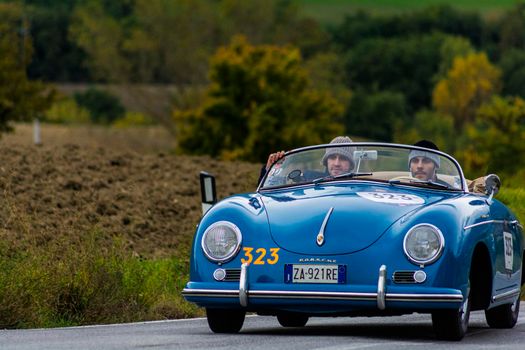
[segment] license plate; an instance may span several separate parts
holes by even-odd
[[[285,283],[310,283],[333,284],[342,284],[346,283],[346,265],[324,264],[320,264],[316,265],[312,264],[285,264],[284,273],[284,279]]]

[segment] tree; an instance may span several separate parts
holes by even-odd
[[[86,52],[89,56],[87,63],[90,72],[94,79],[103,82],[122,82],[127,81],[131,70],[129,62],[126,59],[122,52],[122,46],[124,34],[122,27],[116,19],[108,15],[100,2],[95,1],[91,1],[83,5],[76,8],[72,16],[72,22],[69,31],[70,36],[76,44]]]
[[[504,95],[519,96],[525,99],[525,50],[513,49],[504,52],[499,64],[502,71],[503,81],[503,88],[502,92]]]
[[[123,44],[123,50],[133,68],[133,76],[131,81],[189,84],[204,83],[206,79],[209,57],[220,42],[221,35],[217,22],[216,6],[203,0],[136,0],[133,12],[133,24],[129,29]]]
[[[28,81],[26,73],[26,68],[31,56],[31,43],[28,37],[19,34],[28,31],[28,24],[23,15],[22,8],[15,4],[0,4],[0,133],[12,130],[11,121],[30,120],[42,113],[51,105],[55,91],[38,82]]]
[[[406,12],[399,15],[385,16],[373,16],[361,10],[345,17],[342,23],[331,30],[334,42],[347,49],[351,49],[362,41],[372,38],[386,38],[420,36],[438,32],[466,38],[475,45],[479,45],[482,40],[483,27],[484,23],[479,13],[459,11],[450,5],[445,5],[430,6],[418,11]]]
[[[496,172],[504,175],[511,176],[525,167],[525,142],[525,101],[518,97],[503,98],[495,95],[489,102],[478,109],[476,116],[476,122],[466,127],[466,136],[462,150],[458,156],[466,172],[478,176],[480,169],[486,173]]]
[[[525,3],[517,3],[514,8],[507,11],[502,17],[500,21],[500,47],[502,51],[505,51],[512,48],[525,49]]]
[[[90,79],[88,70],[84,63],[86,59],[86,53],[78,46],[68,38],[68,31],[73,8],[78,0],[59,1],[47,0],[24,0],[23,2],[29,6],[25,8],[31,31],[27,34],[31,36],[33,43],[33,55],[28,67],[28,75],[30,79],[42,79],[46,81],[63,82],[86,81]]]
[[[429,35],[385,39],[381,38],[370,39],[363,41],[347,53],[346,68],[347,84],[351,89],[359,86],[364,89],[373,92],[386,90],[403,93],[406,98],[408,113],[412,113],[420,108],[429,107],[431,103],[431,91],[434,84],[433,79],[438,70],[440,62],[440,51],[441,45],[446,36],[441,34],[431,34]]]
[[[293,48],[262,45],[252,46],[242,37],[236,37],[229,46],[220,48],[212,58],[210,72],[211,85],[204,105],[200,109],[174,112],[177,129],[177,139],[179,151],[197,154],[207,154],[228,159],[243,159],[253,161],[264,161],[270,152],[317,143],[323,143],[343,131],[340,121],[341,107],[332,97],[311,89],[307,73],[301,65],[301,58],[298,50]]]
[[[454,117],[454,125],[457,130],[462,130],[465,124],[473,121],[476,111],[483,103],[488,101],[494,93],[498,92],[500,88],[500,78],[501,74],[500,70],[489,62],[485,53],[473,53],[463,57],[459,57],[455,58],[452,67],[444,78],[438,82],[434,89],[432,98],[434,107],[437,111],[444,114],[448,114]]]
[[[344,117],[345,129],[346,134],[355,135],[381,141],[392,142],[395,126],[401,124],[405,124],[407,117],[405,100],[404,95],[398,92],[392,92],[386,91],[375,93],[369,93],[362,90],[358,90],[354,92],[346,109]]]
[[[452,117],[448,115],[429,110],[421,110],[415,115],[414,119],[409,123],[401,124],[399,123],[395,124],[395,129],[394,138],[395,142],[407,144],[413,144],[422,139],[433,140],[439,147],[443,151],[451,153],[455,151],[457,134],[454,128],[454,121]]]
[[[440,50],[440,56],[441,60],[439,66],[438,72],[435,77],[435,80],[438,81],[446,76],[447,72],[452,68],[453,64],[455,58],[459,57],[463,57],[475,52],[474,48],[469,40],[463,37],[457,36],[449,36],[444,39],[441,45]]]

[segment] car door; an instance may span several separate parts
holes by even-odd
[[[520,248],[522,244],[521,239],[517,234],[517,226],[512,219],[511,215],[507,208],[498,201],[494,200],[490,205],[491,218],[493,221],[493,238],[495,245],[495,274],[493,286],[493,296],[496,302],[499,300],[504,300],[503,296],[519,287],[519,283],[521,278],[521,255]]]

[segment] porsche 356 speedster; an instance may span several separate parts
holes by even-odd
[[[212,332],[233,333],[241,330],[246,312],[275,316],[283,327],[303,327],[312,316],[382,316],[421,313],[431,314],[433,328],[438,339],[461,340],[467,331],[470,311],[484,310],[488,326],[496,328],[513,328],[518,318],[521,288],[524,281],[523,262],[524,246],[522,225],[511,211],[495,198],[500,186],[497,175],[487,175],[483,181],[484,193],[469,192],[468,183],[457,161],[446,153],[414,146],[379,143],[347,143],[312,146],[289,151],[270,168],[255,192],[231,196],[216,203],[205,213],[196,230],[191,254],[190,279],[182,293],[186,299],[205,308]],[[336,161],[347,162],[334,167]]]

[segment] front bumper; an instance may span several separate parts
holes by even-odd
[[[190,282],[181,294],[189,301],[205,307],[242,307],[250,309],[291,307],[295,309],[302,307],[307,311],[316,311],[321,312],[325,308],[332,311],[338,308],[342,308],[346,310],[359,309],[373,309],[377,310],[394,309],[411,309],[415,311],[443,308],[459,308],[463,301],[463,296],[460,290],[447,288],[394,286],[386,286],[386,266],[382,265],[378,272],[377,286],[341,286],[335,290],[326,290],[328,286],[309,286],[309,290],[305,290],[305,286],[289,285],[285,289],[275,290],[275,284],[263,283],[248,284],[248,266],[244,264],[241,268],[241,275],[238,288],[232,289],[217,289],[217,283],[197,282]]]

